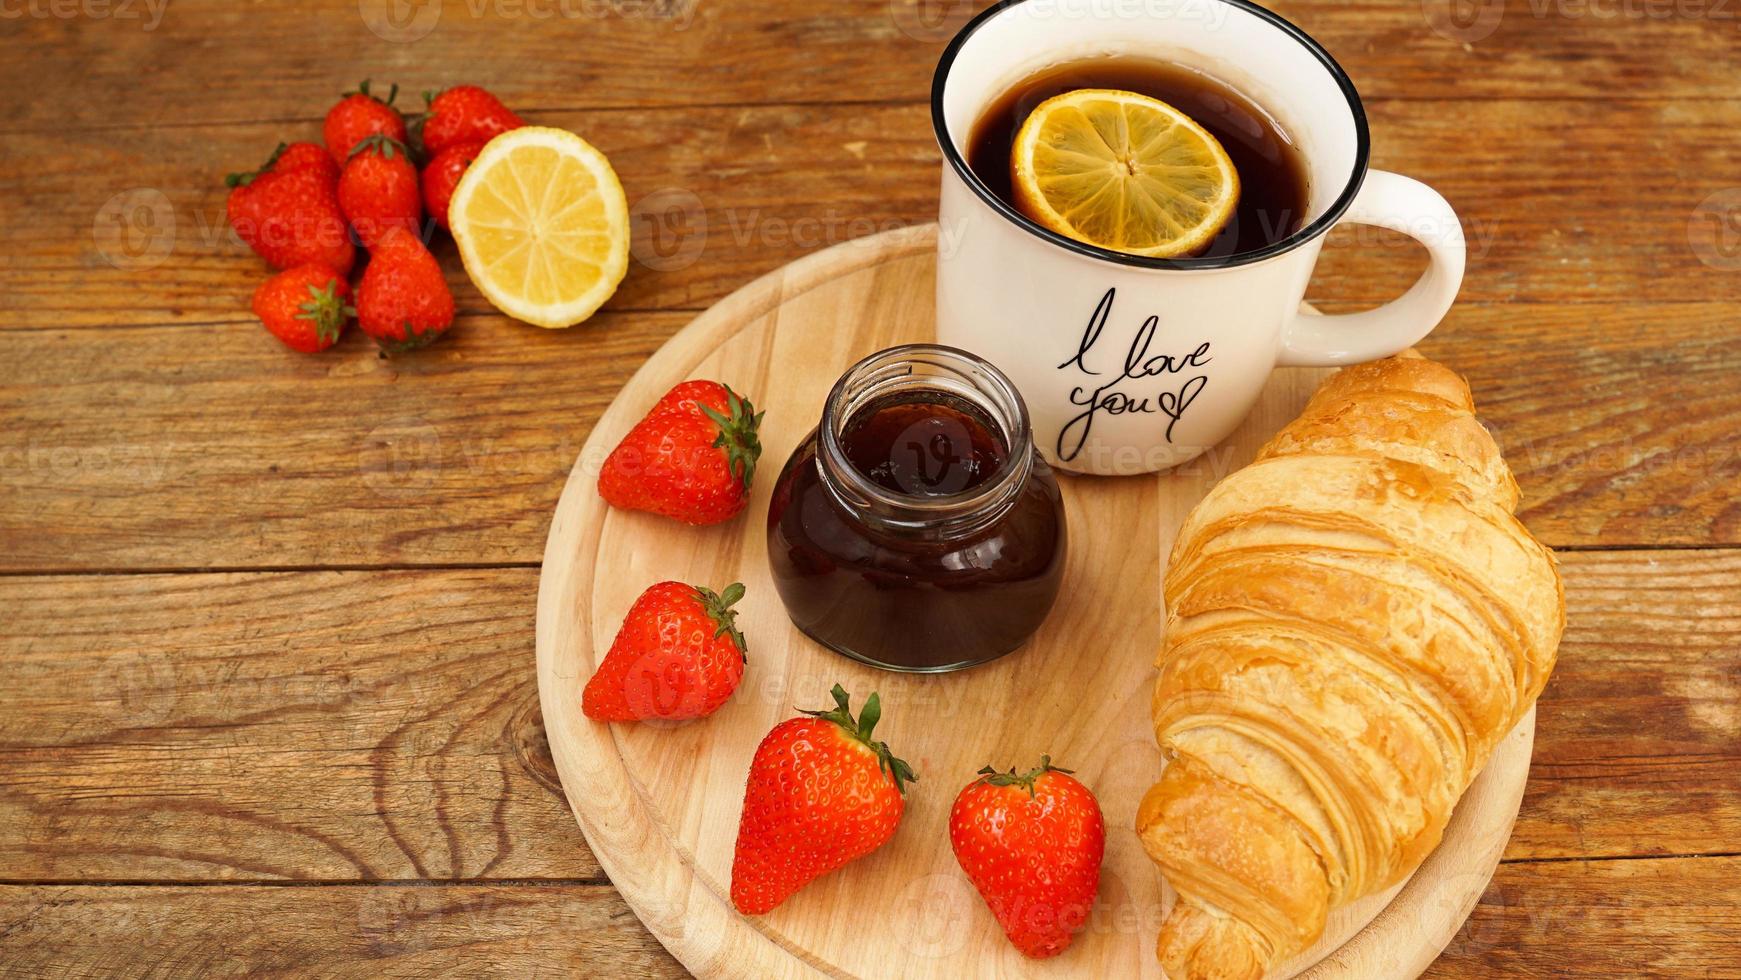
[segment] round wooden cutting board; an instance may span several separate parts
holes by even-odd
[[[789,624],[769,577],[763,529],[772,480],[796,443],[817,423],[825,394],[842,371],[861,356],[895,344],[931,340],[935,226],[893,232],[832,247],[761,278],[696,318],[642,366],[599,421],[571,473],[549,531],[539,592],[536,646],[543,719],[568,800],[595,856],[647,928],[690,970],[701,977],[1160,977],[1152,946],[1171,895],[1131,830],[1138,800],[1163,767],[1147,715],[1162,626],[1161,575],[1176,527],[1213,481],[1249,461],[1262,441],[1297,413],[1324,371],[1278,370],[1252,416],[1228,443],[1178,470],[1150,477],[1061,477],[1072,541],[1062,597],[1039,634],[1023,649],[989,665],[944,676],[894,675],[854,663],[811,642]],[[740,917],[728,903],[730,867],[749,759],[762,736],[796,709],[826,706],[837,681],[861,701],[878,690],[885,706],[878,734],[920,774],[896,838],[877,852],[813,883],[768,917]],[[1009,944],[953,859],[945,824],[953,798],[982,765],[1031,767],[1044,752],[1076,772],[1100,799],[1109,831],[1098,908],[1071,949],[1050,961],[1027,961]],[[1506,740],[1458,806],[1442,844],[1404,886],[1333,913],[1323,941],[1276,976],[1391,978],[1416,976],[1450,940],[1486,886],[1511,830],[1528,772],[1534,712]],[[710,719],[682,725],[605,725],[581,714],[581,690],[637,594],[668,578],[720,588],[735,580],[747,584],[738,622],[749,644],[747,673],[734,698]],[[595,491],[598,469],[611,448],[669,386],[696,376],[723,380],[765,409],[762,462],[746,514],[721,526],[693,529],[659,517],[609,509]]]

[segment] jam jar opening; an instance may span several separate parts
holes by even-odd
[[[887,349],[862,359],[841,377],[826,399],[818,432],[817,460],[824,487],[860,519],[885,531],[943,536],[969,533],[998,519],[1011,505],[1032,470],[1034,455],[1026,406],[1011,383],[997,368],[965,351],[940,345],[914,344]],[[884,425],[899,430],[893,442],[907,442],[908,461],[872,461],[879,453],[855,445],[852,438],[904,409],[909,416]],[[927,424],[934,429],[926,445],[912,445]],[[978,445],[987,434],[997,442],[992,448]]]
[[[886,669],[914,672],[945,672],[986,662],[1020,647],[1038,628],[1056,599],[1062,579],[1067,545],[1063,503],[1055,477],[1032,443],[1025,406],[1013,386],[997,369],[965,351],[933,345],[908,345],[873,354],[846,371],[824,404],[819,426],[796,447],[779,475],[769,506],[767,540],[771,573],[791,620],[812,639],[851,658]]]

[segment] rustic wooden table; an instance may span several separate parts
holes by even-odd
[[[934,216],[939,163],[926,103],[934,58],[971,3],[903,0],[356,0],[244,5],[215,0],[22,0],[0,6],[0,86],[13,93],[0,136],[0,976],[248,972],[680,975],[600,873],[561,797],[540,728],[531,654],[535,582],[549,514],[589,427],[636,366],[696,312],[758,274],[825,245]],[[1520,478],[1527,524],[1562,553],[1570,613],[1559,669],[1542,700],[1534,770],[1504,865],[1431,975],[1741,976],[1741,170],[1741,24],[1735,11],[1699,0],[1287,0],[1276,7],[1327,44],[1366,95],[1376,164],[1439,187],[1465,217],[1472,256],[1460,303],[1423,349],[1468,375]],[[225,232],[222,178],[288,138],[316,138],[326,105],[365,75],[412,92],[468,81],[488,85],[535,122],[576,129],[611,155],[636,206],[636,261],[614,302],[582,329],[546,333],[497,316],[449,263],[462,315],[446,340],[390,361],[355,331],[324,357],[287,353],[247,313],[263,266]],[[1311,296],[1342,310],[1395,295],[1423,263],[1402,238],[1362,234],[1333,242]]]

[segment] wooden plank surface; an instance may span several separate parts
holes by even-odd
[[[318,359],[286,352],[255,323],[0,333],[0,412],[15,423],[0,430],[0,568],[17,571],[527,563],[540,559],[551,508],[594,420],[637,366],[689,317],[667,313],[606,315],[573,332],[544,332],[491,316],[464,317],[442,343],[411,357],[385,359],[356,332]],[[1623,306],[1459,306],[1423,350],[1467,374],[1524,487],[1524,519],[1554,547],[1741,542],[1741,429],[1733,421],[1741,406],[1741,332],[1733,327],[1741,302]]]
[[[0,648],[9,651],[7,708],[0,715],[0,824],[20,831],[0,837],[0,880],[240,881],[507,878],[589,879],[599,872],[561,798],[538,718],[532,652],[534,568],[508,569],[0,578]],[[1557,670],[1540,703],[1534,769],[1506,858],[1512,860],[1726,853],[1741,836],[1741,551],[1643,551],[1564,555],[1570,621]]]
[[[531,652],[535,569],[0,579],[0,648],[8,651],[9,700],[0,717],[0,826],[0,880],[309,881],[499,878],[594,878],[599,870],[560,798],[539,719]]]
[[[0,978],[149,976],[496,977],[554,977],[673,978],[687,975],[640,926],[634,915],[608,885],[593,883],[407,884],[388,886],[291,888],[248,886],[179,887],[0,886]]]
[[[0,977],[106,977],[117,973],[163,975],[316,974],[326,976],[558,976],[673,978],[688,976],[637,924],[632,913],[607,886],[569,883],[519,883],[280,888],[234,885],[198,887],[0,885]],[[1502,864],[1473,914],[1425,976],[1431,980],[1458,978],[1594,976],[1736,978],[1741,972],[1741,857]]]
[[[1674,102],[1616,99],[1595,111],[1587,101],[1532,99],[1374,100],[1368,107],[1374,134],[1373,165],[1415,176],[1437,187],[1462,214],[1471,251],[1461,302],[1624,304],[1646,302],[1741,301],[1741,259],[1718,248],[1707,223],[1729,213],[1699,214],[1734,186],[1733,133],[1741,127],[1741,99]],[[638,238],[631,270],[610,309],[702,309],[750,279],[808,252],[882,230],[935,220],[939,158],[926,105],[854,105],[850,110],[807,105],[530,112],[534,122],[577,130],[609,154],[624,181]],[[280,139],[319,138],[316,120],[191,127],[51,130],[8,137],[0,163],[0,252],[0,288],[13,312],[0,329],[245,321],[248,298],[264,274],[263,265],[227,230],[223,174],[255,166]],[[1333,237],[1310,294],[1329,309],[1380,302],[1400,294],[1425,263],[1418,246],[1396,233],[1349,229]],[[449,261],[460,309],[482,313],[490,308]],[[1554,133],[1555,151],[1546,154],[1528,134]],[[451,256],[452,244],[441,235],[438,254]]]
[[[549,511],[592,423],[639,363],[692,315],[755,276],[823,246],[934,217],[938,160],[924,102],[941,44],[985,0],[505,0],[42,3],[0,10],[0,84],[17,95],[0,127],[0,648],[8,688],[0,711],[0,977],[277,973],[682,976],[599,874],[555,788],[532,685],[532,595]],[[1524,520],[1563,554],[1571,612],[1561,665],[1541,702],[1535,769],[1504,865],[1429,977],[1740,976],[1741,857],[1741,408],[1741,187],[1735,175],[1737,13],[1728,4],[1278,0],[1273,6],[1325,42],[1366,95],[1377,166],[1418,176],[1442,190],[1463,216],[1472,251],[1461,304],[1424,349],[1467,375],[1524,488]],[[332,97],[365,75],[420,89],[469,80],[491,86],[535,122],[577,129],[611,154],[635,206],[635,262],[611,310],[581,330],[547,334],[503,321],[451,266],[463,317],[451,338],[413,357],[387,361],[355,335],[320,359],[284,353],[246,315],[263,268],[224,228],[222,173],[253,164],[279,139],[313,137]],[[1424,263],[1418,248],[1393,235],[1334,235],[1310,295],[1331,311],[1370,305],[1397,293]]]
[[[924,101],[938,54],[952,32],[988,0],[761,0],[752,4],[701,0],[448,0],[393,7],[384,0],[344,0],[239,6],[219,0],[117,0],[112,14],[71,24],[71,17],[11,17],[6,29],[40,56],[0,62],[0,82],[9,90],[80,91],[86,99],[25,100],[0,127],[0,133],[133,123],[163,127],[318,117],[335,94],[365,76],[400,81],[414,106],[424,89],[455,83],[455,70],[534,109],[592,106],[612,108],[788,102]],[[1475,99],[1531,94],[1607,101],[1619,93],[1657,98],[1735,97],[1732,71],[1734,12],[1715,0],[1703,5],[1512,2],[1455,6],[1447,0],[1417,2],[1283,0],[1270,6],[1324,42],[1370,98],[1453,91]],[[190,71],[184,56],[190,49],[207,55],[199,69]]]

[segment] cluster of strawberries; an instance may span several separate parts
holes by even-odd
[[[446,229],[448,205],[461,176],[491,138],[524,123],[492,94],[477,86],[460,86],[425,95],[428,110],[408,121],[392,104],[399,88],[395,85],[384,100],[371,93],[368,80],[329,109],[323,124],[324,146],[310,142],[282,143],[259,170],[228,175],[227,219],[238,236],[279,273],[259,286],[251,306],[268,330],[293,349],[313,353],[334,345],[351,317],[388,353],[426,346],[450,327],[456,308],[440,267],[425,245],[424,216]],[[353,300],[348,276],[356,263],[358,243],[370,253]]]
[[[894,836],[904,812],[906,787],[918,776],[873,734],[883,707],[874,692],[855,717],[847,691],[835,685],[832,710],[807,711],[774,727],[761,742],[751,761],[732,870],[731,901],[742,914],[767,914],[811,881],[877,849]],[[957,795],[948,824],[954,855],[1012,942],[1028,957],[1052,957],[1067,948],[1092,911],[1104,850],[1104,819],[1092,791],[1046,758],[1027,772],[984,770]],[[748,648],[732,607],[746,594],[741,582],[720,591],[669,581],[653,585],[636,600],[582,696],[582,711],[597,722],[692,720],[713,714],[729,700],[743,678]],[[667,392],[609,455],[599,477],[599,491],[608,504],[701,525],[728,521],[746,507],[760,447],[758,433],[762,418],[749,401],[718,381],[686,381]]]

